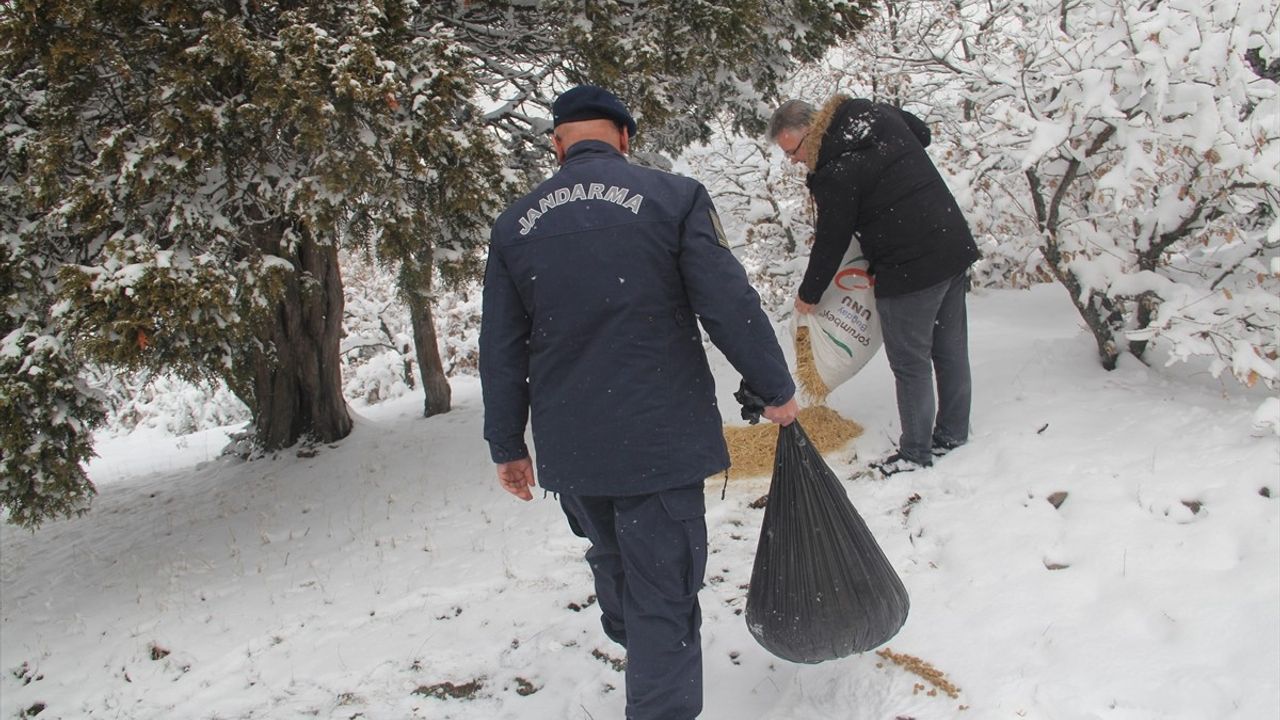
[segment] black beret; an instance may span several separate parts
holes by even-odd
[[[634,137],[637,131],[637,125],[624,104],[614,95],[608,91],[594,85],[578,85],[559,95],[552,105],[553,127],[558,127],[561,123],[595,119],[608,119],[627,128],[629,137]]]

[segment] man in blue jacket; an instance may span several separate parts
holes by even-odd
[[[492,230],[484,290],[480,353],[486,437],[503,488],[529,501],[536,474],[524,437],[531,414],[538,477],[545,489],[557,493],[572,530],[592,542],[586,556],[592,568],[605,633],[627,650],[627,720],[684,720],[697,717],[702,705],[699,592],[707,560],[703,480],[730,465],[699,324],[766,405],[764,417],[785,425],[795,419],[794,385],[773,331],[742,268],[731,253],[708,192],[694,180],[630,164],[625,157],[637,125],[620,100],[601,88],[582,85],[566,91],[553,103],[553,143],[561,170],[499,216]]]
[[[979,257],[976,245],[961,210],[924,148],[930,143],[930,130],[918,117],[890,105],[836,95],[818,112],[807,101],[791,100],[779,107],[770,123],[769,136],[793,162],[808,166],[807,183],[818,210],[808,265],[794,304],[798,313],[811,313],[834,277],[855,233],[869,263],[885,350],[895,381],[901,433],[898,451],[871,465],[885,476],[931,466],[934,459],[968,440],[972,389],[968,354],[966,302],[967,269]]]

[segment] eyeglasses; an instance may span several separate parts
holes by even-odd
[[[798,153],[809,135],[809,131],[806,131],[792,149],[788,150],[784,148],[783,149],[786,156],[793,159],[798,159]]]

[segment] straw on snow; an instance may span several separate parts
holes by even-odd
[[[771,422],[748,426],[728,426],[724,428],[725,438],[729,448],[731,467],[728,472],[731,478],[742,478],[772,475],[779,427]],[[854,421],[844,418],[831,408],[823,406],[801,408],[797,418],[820,453],[827,453],[841,449],[850,441],[862,434],[863,428]]]

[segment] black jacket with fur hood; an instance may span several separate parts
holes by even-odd
[[[816,115],[808,131],[811,137],[822,138],[816,152],[810,152],[807,184],[817,205],[815,236],[808,266],[798,294],[803,301],[817,304],[836,273],[855,232],[874,278],[876,297],[890,297],[924,289],[960,274],[979,257],[973,237],[956,201],[924,149],[930,142],[930,130],[918,117],[886,104],[836,95]]]

